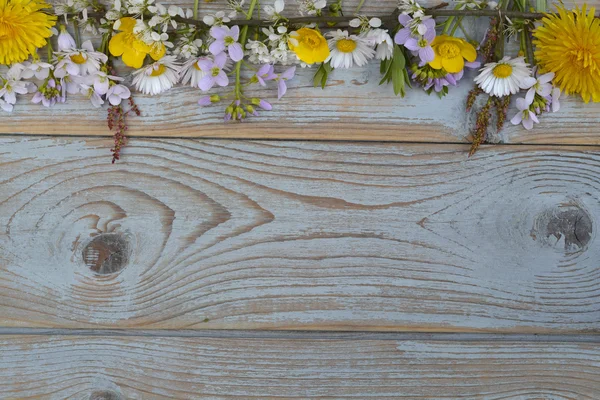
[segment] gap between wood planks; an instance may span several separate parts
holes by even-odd
[[[328,144],[337,144],[348,143],[380,145],[396,144],[419,145],[459,145],[470,146],[471,142],[466,140],[448,141],[417,141],[398,139],[398,140],[339,139],[335,138],[319,139],[309,138],[305,139],[301,138],[267,138],[207,136],[193,137],[138,135],[126,137],[130,140],[171,140],[194,141],[219,141],[228,142],[232,141],[247,142],[302,142]],[[504,146],[519,147],[533,147],[537,146],[563,148],[591,148],[600,150],[600,145],[592,143],[583,144],[573,143],[569,143],[565,144],[559,143],[500,142],[498,143],[485,143],[480,146],[480,149]],[[113,134],[101,135],[82,135],[60,134],[24,134],[6,133],[0,132],[0,138],[4,137],[28,139],[54,138],[57,139],[95,139],[99,140],[112,138]],[[469,147],[465,147],[467,155]]]
[[[378,340],[401,341],[415,341],[476,342],[484,341],[507,342],[560,343],[564,342],[575,343],[600,343],[600,334],[507,334],[485,333],[467,333],[385,332],[357,331],[353,332],[335,331],[307,331],[295,330],[291,331],[257,330],[156,330],[134,329],[76,329],[14,328],[0,327],[0,336],[69,336],[92,337],[170,337],[193,338],[232,339],[271,339],[294,340]]]

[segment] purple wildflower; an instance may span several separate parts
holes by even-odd
[[[229,78],[223,70],[227,60],[227,56],[224,52],[219,54],[215,55],[214,60],[204,59],[198,60],[197,64],[203,72],[208,73],[202,78],[201,78],[198,84],[199,88],[204,91],[208,91],[216,84],[223,87],[229,85]]]
[[[266,82],[264,81],[272,80],[277,78],[277,76],[274,72],[274,68],[273,65],[269,64],[265,64],[258,70],[255,76],[261,86],[266,86]]]
[[[213,26],[210,30],[210,34],[215,40],[209,47],[210,52],[214,55],[218,55],[227,49],[230,57],[234,62],[238,62],[243,58],[244,54],[242,46],[238,42],[240,31],[239,27],[237,25],[230,28],[226,26]]]
[[[106,98],[111,105],[115,106],[120,105],[121,101],[130,98],[131,93],[128,87],[120,84],[115,84],[108,89],[106,93]]]
[[[252,101],[252,104],[256,105],[264,110],[269,111],[273,110],[272,109],[272,105],[268,102],[262,99],[256,98],[252,98],[251,103]]]
[[[32,102],[37,104],[41,102],[45,107],[52,107],[58,102],[64,103],[66,99],[62,94],[62,90],[61,85],[56,83],[55,79],[48,79],[45,83],[38,88],[38,91],[33,95]]]
[[[430,41],[435,37],[435,22],[432,18],[422,19],[414,19],[406,14],[401,14],[398,19],[403,28],[399,30],[395,36],[394,42],[403,46],[410,37],[417,38],[419,37],[417,35],[425,36],[429,32],[433,32],[433,37]]]
[[[296,68],[295,65],[284,72],[277,78],[278,84],[278,99],[281,99],[285,94],[287,92],[287,88],[286,81],[293,78],[295,76],[295,72]]]
[[[423,64],[423,65],[434,60],[435,54],[431,46],[431,42],[435,39],[436,34],[434,29],[428,29],[425,34],[420,37],[415,37],[411,36],[405,41],[404,45],[407,49],[418,53],[418,55]]]
[[[522,123],[525,129],[529,130],[533,128],[534,123],[540,123],[535,113],[529,109],[531,104],[530,102],[529,104],[525,98],[518,98],[516,102],[517,109],[519,110],[517,114],[510,120],[513,125],[517,125]]]

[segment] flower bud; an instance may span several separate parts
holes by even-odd
[[[68,51],[77,47],[74,39],[68,32],[65,26],[61,24],[60,29],[60,33],[57,38],[58,48],[59,51]]]
[[[209,96],[203,96],[205,97],[201,97],[198,101],[198,104],[201,106],[207,106],[211,104],[211,97]]]

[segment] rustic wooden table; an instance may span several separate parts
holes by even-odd
[[[275,104],[276,110],[243,125],[222,124],[222,108],[197,109],[198,91],[180,87],[157,99],[135,94],[144,116],[132,120],[131,140],[119,162],[111,166],[105,112],[80,101],[50,109],[24,103],[1,117],[0,161],[0,399],[326,398],[387,399],[600,399],[600,127],[600,106],[565,98],[560,113],[545,115],[540,125],[530,132],[511,126],[490,139],[503,144],[485,146],[473,157],[468,159],[468,127],[473,118],[464,112],[465,84],[443,101],[414,90],[404,99],[394,97],[391,88],[379,88],[377,64],[347,72],[335,71],[327,91],[311,88],[311,70],[301,70],[286,98]],[[394,9],[395,0],[367,1],[365,13],[387,13]],[[205,11],[222,8],[224,1],[201,5]]]

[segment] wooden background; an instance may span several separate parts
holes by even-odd
[[[156,98],[135,94],[144,116],[132,119],[132,137],[119,163],[110,165],[111,138],[104,124],[105,113],[80,100],[49,110],[20,100],[13,114],[1,114],[0,172],[0,399],[203,399],[332,398],[385,399],[600,399],[600,135],[597,105],[563,98],[561,113],[545,115],[533,132],[509,126],[473,157],[467,158],[469,117],[463,111],[468,79],[444,101],[412,89],[405,99],[394,97],[390,87],[379,88],[377,64],[348,71],[335,71],[326,91],[310,87],[312,70],[301,70],[284,101],[274,103],[276,110],[242,125],[221,123],[222,107],[201,110],[195,105],[200,92],[182,87]],[[365,11],[380,14],[393,11],[395,1],[366,1]],[[202,13],[222,8],[224,1],[202,4]],[[357,2],[345,1],[349,13]],[[256,92],[262,96],[274,96],[272,91]]]

